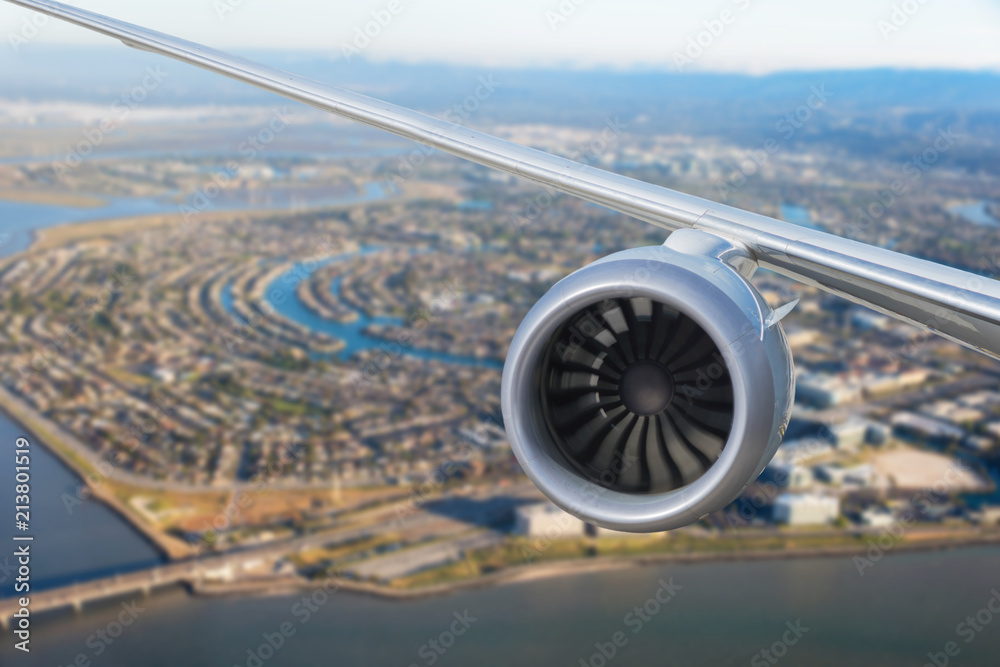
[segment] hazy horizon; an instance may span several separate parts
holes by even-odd
[[[349,63],[361,57],[374,61],[488,66],[598,68],[762,74],[783,71],[874,68],[1000,70],[1000,6],[983,0],[963,0],[945,5],[915,1],[903,2],[850,0],[834,5],[797,3],[787,0],[758,3],[751,0],[729,0],[708,6],[628,0],[612,4],[578,0],[566,0],[541,3],[517,0],[499,5],[484,2],[454,3],[447,0],[423,0],[412,8],[409,0],[376,0],[321,6],[297,0],[275,3],[234,0],[180,0],[166,7],[115,0],[77,0],[73,5],[223,49],[238,51],[261,45],[317,51]],[[22,62],[53,44],[74,45],[111,44],[109,39],[52,20],[30,26],[31,12],[0,2],[0,31],[9,43],[3,58]]]

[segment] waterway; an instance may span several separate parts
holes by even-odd
[[[1000,227],[1000,221],[988,213],[988,206],[992,203],[984,200],[950,207],[949,211],[976,225],[991,227]],[[808,207],[785,203],[780,206],[780,215],[783,220],[812,229],[823,229],[813,219]]]
[[[951,664],[993,667],[1000,652],[1000,619],[987,608],[1000,586],[1000,548],[979,548],[936,553],[885,556],[860,575],[852,558],[670,565],[545,580],[403,603],[340,593],[314,599],[307,617],[302,595],[249,598],[194,599],[178,590],[135,600],[133,621],[127,628],[117,624],[123,613],[118,601],[94,606],[79,614],[65,613],[35,624],[30,655],[15,652],[10,634],[0,640],[0,664],[26,666],[85,664],[112,667],[229,667],[396,665],[496,665],[721,666],[771,663],[760,652],[768,649],[786,665],[881,667],[923,664],[953,641],[960,653]],[[161,561],[154,549],[112,513],[93,501],[67,510],[66,498],[75,494],[79,481],[36,442],[33,448],[32,531],[38,536],[33,546],[32,581],[39,588],[150,566]],[[107,211],[53,211],[51,207],[0,203],[0,219],[23,206],[22,231],[78,220],[107,217]],[[12,524],[0,531],[0,589],[9,596],[14,582]],[[12,462],[0,466],[0,507],[13,508]],[[0,414],[0,452],[11,454],[20,429]],[[669,578],[682,587],[666,606],[650,601]],[[450,632],[457,613],[469,625],[460,636]],[[800,628],[794,644],[782,643],[789,623]],[[612,658],[604,658],[617,632],[620,645]],[[283,622],[294,634],[277,641]],[[269,636],[278,649],[260,649]],[[964,619],[978,616],[978,632]]]
[[[821,229],[813,219],[810,211],[807,207],[785,203],[780,206],[780,215],[783,220],[807,228],[817,230]]]
[[[969,221],[981,226],[994,227],[1000,227],[1000,220],[992,216],[988,211],[988,207],[993,202],[981,201],[954,206],[949,209],[951,212]]]
[[[30,247],[35,231],[65,224],[179,212],[179,204],[170,197],[120,198],[104,198],[104,205],[93,207],[74,207],[0,200],[0,257],[16,253]],[[258,197],[252,191],[218,197],[207,210],[230,210],[285,209],[293,207],[297,210],[377,201],[387,196],[381,185],[375,182],[367,184],[363,192],[332,195],[321,189],[311,190],[304,194],[300,191],[290,189],[278,190]]]
[[[375,247],[366,247],[355,253],[349,253],[329,258],[310,267],[300,263],[271,282],[266,292],[271,298],[275,311],[287,319],[298,323],[316,332],[324,333],[344,341],[346,347],[336,356],[344,362],[360,352],[370,350],[385,349],[392,353],[397,349],[392,343],[365,333],[366,328],[373,325],[402,327],[406,325],[405,319],[381,316],[371,317],[364,311],[352,307],[349,302],[341,300],[341,290],[342,278],[333,279],[329,288],[333,296],[356,315],[354,320],[343,322],[323,318],[305,306],[298,297],[297,290],[299,284],[321,268],[335,262],[346,262],[356,257],[374,254],[383,249]],[[399,348],[404,356],[465,366],[500,369],[503,365],[502,361],[495,359],[485,359],[462,355],[458,355],[406,345]],[[232,284],[228,284],[222,289],[221,300],[224,308],[235,317],[239,317],[233,307]]]
[[[952,641],[961,652],[953,664],[965,667],[995,667],[1000,650],[1000,617],[987,609],[1000,584],[1000,548],[979,548],[949,552],[885,556],[861,575],[851,558],[669,565],[544,580],[402,603],[334,592],[303,604],[303,594],[241,599],[192,599],[179,591],[137,600],[142,612],[110,645],[98,639],[97,631],[120,630],[114,623],[122,610],[120,603],[110,603],[76,616],[66,614],[37,627],[31,660],[13,662],[9,641],[0,646],[0,664],[67,666],[81,654],[101,667],[240,667],[495,666],[606,665],[610,667],[714,667],[776,663],[751,661],[766,649],[788,666],[917,667]],[[981,632],[958,629],[967,617],[979,615]],[[601,662],[600,653],[621,632],[613,659]],[[681,587],[669,599],[661,582]],[[274,635],[285,622],[288,636],[279,642]],[[278,649],[260,648],[269,635]],[[469,625],[453,624],[458,614]],[[666,605],[654,602],[658,590]]]
[[[83,580],[146,568],[163,562],[157,550],[127,524],[102,504],[88,500],[80,502],[81,480],[37,441],[29,437],[31,463],[30,530],[23,534],[32,535],[31,588],[36,591]],[[15,533],[13,509],[15,504],[14,453],[16,439],[25,435],[23,429],[0,412],[0,514],[7,523],[0,528],[0,597],[15,596],[14,579],[6,568],[14,562],[11,536]]]

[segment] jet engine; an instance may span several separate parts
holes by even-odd
[[[531,309],[514,336],[503,374],[502,401],[505,424],[515,456],[528,476],[554,503],[580,519],[608,528],[633,532],[651,532],[684,526],[732,502],[760,473],[777,450],[788,420],[795,388],[791,353],[776,314],[748,280],[757,265],[744,247],[703,231],[681,230],[673,233],[663,246],[630,249],[599,260],[561,280]]]

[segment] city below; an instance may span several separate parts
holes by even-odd
[[[94,600],[181,583],[206,596],[340,587],[401,599],[460,588],[660,562],[844,554],[862,575],[890,552],[1000,543],[1000,364],[926,332],[762,270],[754,284],[773,307],[798,302],[782,323],[796,360],[796,407],[784,443],[762,476],[727,509],[673,532],[635,536],[588,525],[548,503],[525,478],[506,443],[499,403],[501,366],[514,331],[533,303],[559,278],[617,249],[663,242],[661,233],[619,215],[372,132],[329,122],[309,111],[263,106],[147,109],[139,124],[90,142],[78,127],[93,124],[101,111],[83,103],[56,105],[21,101],[0,118],[0,215],[12,225],[0,238],[0,409],[85,482],[61,494],[67,512],[96,499],[126,520],[162,553],[163,563],[129,573],[64,582],[34,596],[35,611],[83,606]],[[554,122],[476,124],[506,138],[670,187],[972,271],[990,281],[1000,269],[998,178],[944,161],[963,141],[949,126],[931,127],[906,159],[831,151],[799,141],[826,102],[805,90],[803,113],[775,116],[774,136],[753,149],[733,140],[643,129],[640,119],[607,117],[586,126]],[[9,620],[16,603],[0,599],[0,616]]]

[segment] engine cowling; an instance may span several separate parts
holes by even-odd
[[[758,476],[777,449],[788,421],[795,388],[791,354],[777,317],[748,280],[748,260],[724,240],[698,232],[675,232],[664,246],[631,249],[599,260],[561,280],[531,309],[513,339],[503,375],[502,402],[506,428],[515,456],[530,479],[556,504],[581,519],[607,528],[635,532],[666,530],[686,525],[729,504]]]

